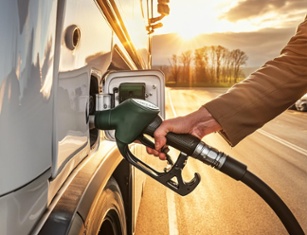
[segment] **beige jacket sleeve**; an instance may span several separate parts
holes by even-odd
[[[234,146],[244,138],[284,111],[303,95],[307,90],[307,16],[304,21],[299,25],[296,33],[281,52],[280,56],[266,63],[260,68],[249,76],[248,78],[232,87],[229,91],[204,105],[207,109],[222,127],[221,135],[226,139],[231,146]]]

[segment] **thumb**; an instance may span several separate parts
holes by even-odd
[[[159,151],[166,145],[166,141],[167,141],[165,136],[159,136],[155,137],[155,150]]]

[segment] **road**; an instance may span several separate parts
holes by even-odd
[[[201,181],[197,188],[190,194],[183,197],[166,188],[159,183],[148,177],[144,188],[144,192],[139,212],[136,229],[136,235],[169,235],[234,234],[288,234],[283,225],[269,206],[252,190],[241,182],[232,179],[226,175],[189,157],[184,173],[187,181],[192,178],[195,172],[201,173]],[[217,134],[211,134],[202,139],[208,144],[224,152],[248,166],[249,171],[255,174],[270,186],[282,199],[286,203],[297,219],[307,234],[307,143],[306,139],[307,125],[307,113],[288,110],[241,142],[236,147],[232,148]],[[219,88],[201,89],[181,89],[166,89],[166,118],[183,115],[199,108],[202,104],[226,90]],[[146,161],[160,168],[161,161],[149,156]]]
[[[200,173],[201,181],[197,188],[190,194],[183,197],[176,194],[152,179],[147,177],[137,222],[136,235],[185,235],[256,234],[288,234],[283,225],[269,206],[251,189],[241,182],[234,180],[220,172],[190,157],[183,171],[187,181],[193,177],[194,172]],[[236,147],[232,148],[217,134],[211,134],[202,139],[208,144],[224,152],[248,166],[249,171],[255,174],[270,186],[282,199],[286,203],[301,225],[306,234],[307,232],[307,144],[306,138],[307,130],[307,113],[288,110],[239,143]],[[166,92],[166,118],[183,115],[199,108],[202,104],[226,90],[220,88],[200,89],[172,89],[168,88]],[[148,162],[159,167],[163,162],[149,155]],[[172,150],[172,154],[178,154]]]

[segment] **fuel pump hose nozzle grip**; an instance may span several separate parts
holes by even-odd
[[[137,168],[172,190],[181,195],[186,195],[193,191],[200,182],[200,176],[196,172],[193,179],[189,182],[185,182],[182,177],[182,170],[185,166],[188,155],[184,153],[181,153],[172,167],[162,172],[156,170],[131,153],[128,145],[137,140],[148,147],[154,147],[154,143],[144,136],[144,130],[148,127],[150,123],[157,124],[157,120],[161,123],[162,119],[158,116],[159,108],[147,101],[138,99],[127,99],[114,108],[109,110],[99,111],[95,112],[95,127],[102,130],[115,130],[115,139],[119,150],[123,157],[131,164]],[[149,127],[150,129],[153,125]]]
[[[95,117],[95,127],[102,130],[115,130],[115,138],[119,149],[124,158],[130,163],[142,171],[181,195],[185,195],[193,191],[200,181],[200,175],[195,173],[193,179],[189,182],[185,182],[182,177],[182,170],[185,166],[188,156],[191,156],[228,174],[230,173],[236,179],[240,178],[246,168],[244,165],[240,164],[234,160],[228,162],[237,164],[230,164],[230,167],[224,168],[227,156],[213,148],[210,147],[193,135],[187,134],[182,134],[168,133],[166,137],[168,145],[173,147],[181,152],[175,164],[166,172],[159,172],[149,166],[131,153],[129,149],[128,145],[136,140],[140,140],[140,142],[145,144],[151,142],[143,135],[146,134],[153,137],[155,130],[159,127],[162,122],[162,118],[158,115],[159,108],[147,101],[138,99],[128,99],[112,109],[96,112]],[[151,147],[155,145],[151,144],[146,146]],[[177,177],[177,182],[172,179]],[[238,164],[240,167],[238,175]],[[232,169],[235,169],[234,174]]]
[[[247,166],[237,161],[229,156],[206,144],[202,141],[196,137],[190,134],[177,134],[169,132],[166,136],[167,142],[166,144],[171,146],[184,153],[191,157],[195,158],[208,165],[219,170],[237,180],[240,180],[244,175],[247,170]],[[162,121],[161,117],[157,116],[153,122],[147,126],[143,133],[153,136],[156,129],[161,125]]]

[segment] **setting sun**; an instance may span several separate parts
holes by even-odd
[[[171,14],[163,20],[165,27],[160,30],[165,31],[175,32],[179,34],[182,38],[187,40],[192,38],[202,33],[206,33],[223,32],[228,30],[229,26],[226,20],[220,18],[223,12],[225,12],[234,5],[229,3],[229,1],[221,0],[211,1],[206,0],[184,1],[176,0],[178,1],[170,1]],[[232,3],[235,1],[230,1]]]

